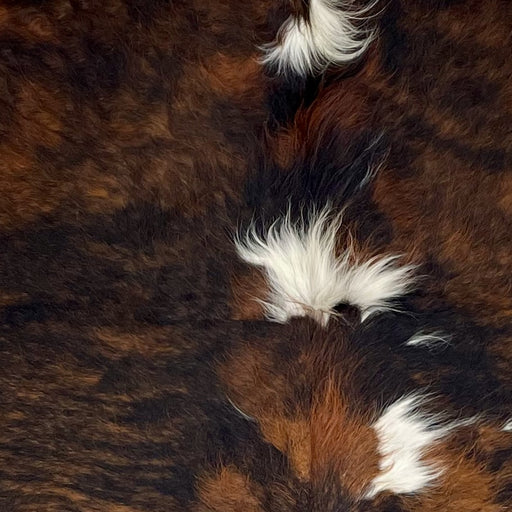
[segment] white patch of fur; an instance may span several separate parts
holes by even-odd
[[[512,432],[512,418],[506,422],[502,428],[502,430],[508,432]]]
[[[430,349],[443,348],[449,345],[449,338],[441,333],[436,332],[429,334],[419,332],[410,338],[404,345],[410,346],[421,347],[425,347],[430,350]]]
[[[277,39],[265,49],[264,63],[276,67],[280,73],[290,70],[303,76],[313,72],[324,70],[330,64],[341,64],[351,61],[364,53],[373,38],[373,34],[356,27],[354,23],[364,18],[368,11],[375,5],[376,1],[370,3],[368,7],[357,10],[349,2],[342,0],[310,0],[308,23],[304,18],[291,16],[285,22],[279,32]]]
[[[380,474],[374,478],[370,490],[366,493],[366,498],[372,498],[380,492],[385,491],[396,493],[415,493],[432,484],[443,472],[443,468],[424,460],[424,455],[432,445],[447,436],[455,428],[473,423],[474,419],[449,423],[443,422],[439,415],[422,413],[419,408],[428,398],[418,394],[414,394],[400,399],[386,409],[382,415],[374,425],[378,437],[380,458]]]
[[[284,323],[291,317],[310,315],[325,325],[338,303],[348,303],[361,309],[362,321],[377,312],[392,309],[391,301],[407,293],[412,282],[412,266],[399,267],[395,265],[396,256],[374,257],[364,262],[358,261],[351,246],[338,257],[336,253],[337,234],[340,226],[341,216],[333,217],[325,210],[311,213],[309,222],[292,223],[289,215],[273,224],[264,236],[259,237],[251,227],[243,239],[237,238],[236,243],[238,254],[246,262],[264,269],[270,288],[269,296],[263,302],[268,319]]]

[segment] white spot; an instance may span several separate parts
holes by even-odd
[[[508,432],[512,432],[512,418],[506,422],[502,428],[502,430]]]
[[[242,259],[248,263],[264,269],[270,288],[268,297],[262,301],[268,319],[284,323],[291,317],[310,315],[325,325],[338,303],[347,303],[360,308],[362,321],[377,312],[392,309],[392,301],[408,292],[412,281],[412,266],[399,267],[395,265],[396,256],[373,257],[364,262],[357,259],[351,245],[338,257],[336,252],[337,236],[342,216],[331,217],[327,209],[310,214],[309,222],[292,223],[289,215],[273,224],[263,236],[258,236],[253,228],[249,229],[244,238],[236,240],[237,251]]]
[[[427,349],[444,348],[449,345],[449,337],[440,333],[435,332],[430,334],[419,332],[410,338],[404,345],[410,346],[421,347],[426,347]]]
[[[305,76],[313,72],[323,71],[330,64],[342,64],[355,59],[363,54],[373,39],[373,33],[357,27],[355,23],[364,20],[369,10],[376,4],[377,0],[372,1],[367,7],[360,9],[355,9],[351,2],[340,0],[310,0],[308,22],[302,17],[290,16],[281,27],[276,40],[265,48],[264,63],[276,67],[280,74],[290,70],[300,75]]]
[[[414,493],[431,484],[443,473],[443,468],[431,462],[424,461],[424,455],[433,444],[441,440],[455,428],[473,423],[474,419],[445,423],[439,415],[422,413],[419,408],[427,399],[421,395],[415,394],[400,399],[386,409],[382,415],[374,425],[379,444],[378,448],[381,458],[379,466],[381,472],[373,481],[365,497],[372,498],[380,492],[385,491],[396,493]]]

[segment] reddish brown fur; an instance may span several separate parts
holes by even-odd
[[[260,346],[245,346],[220,367],[221,378],[227,387],[227,394],[239,409],[258,423],[263,436],[279,450],[286,454],[295,472],[300,479],[309,481],[320,489],[326,480],[334,475],[345,490],[356,497],[361,496],[377,472],[377,444],[375,432],[370,428],[371,416],[359,415],[350,410],[342,391],[350,388],[354,366],[350,352],[336,356],[345,361],[347,368],[341,379],[330,376],[333,358],[329,348],[320,342],[322,335],[321,329],[312,335],[319,343],[310,345],[300,340],[300,330],[290,332],[291,336],[284,339],[295,346],[297,352],[289,362],[279,365],[279,341],[260,342]],[[310,398],[300,395],[302,389],[306,390],[308,385],[312,386]]]
[[[370,428],[370,418],[353,416],[343,402],[348,400],[335,382],[328,380],[315,397],[315,401],[311,415],[311,454],[312,475],[316,486],[321,487],[328,475],[328,471],[333,471],[339,478],[342,486],[350,494],[356,497],[361,496],[378,472],[377,438],[374,430]]]
[[[247,477],[236,470],[236,468],[222,467],[216,474],[202,477],[199,484],[199,498],[203,506],[198,507],[198,511],[206,511],[223,512],[226,510],[243,510],[249,512],[260,512],[263,510],[260,505],[261,491],[256,484],[249,481]]]
[[[236,320],[250,320],[263,319],[265,316],[264,307],[261,301],[265,299],[268,293],[268,286],[263,273],[257,269],[245,269],[233,275],[232,285],[231,285],[233,297],[232,302],[232,317]]]
[[[313,84],[273,77],[258,65],[259,45],[271,41],[290,12],[305,14],[306,2],[119,0],[109,2],[55,0],[44,2],[5,2],[0,11],[0,384],[3,392],[0,419],[0,509],[5,511],[224,512],[439,511],[507,511],[511,505],[511,435],[499,430],[511,405],[511,237],[510,122],[511,112],[510,11],[507,1],[391,0],[379,18],[380,37],[361,66],[343,77],[332,70]],[[352,200],[345,217],[359,254],[404,253],[403,260],[422,264],[418,289],[404,304],[410,315],[374,319],[362,330],[359,323],[334,319],[324,331],[310,319],[295,319],[283,326],[265,322],[259,302],[268,288],[260,271],[241,268],[231,240],[243,217],[254,215],[253,188],[263,195],[303,163],[331,150],[324,142],[332,136],[348,159],[358,159],[357,141],[382,137],[381,169],[370,186]],[[439,391],[438,409],[457,418],[476,413],[482,420],[459,431],[425,453],[425,459],[444,463],[444,477],[414,496],[381,494],[371,502],[360,497],[378,471],[377,439],[371,426],[386,405],[408,392],[427,387]],[[403,345],[422,316],[454,335],[450,349],[415,352]],[[252,187],[261,162],[273,171],[264,188]]]
[[[405,499],[409,510],[432,511],[445,510],[451,512],[455,512],[459,510],[493,512],[497,512],[504,509],[496,502],[496,495],[510,477],[505,466],[500,474],[504,481],[498,482],[486,469],[486,462],[510,449],[512,445],[509,434],[500,431],[500,425],[480,426],[476,430],[470,427],[462,429],[454,435],[450,436],[449,440],[441,443],[429,452],[426,458],[430,463],[438,464],[444,471],[437,485],[428,492],[422,495]],[[509,459],[505,464],[511,464]]]
[[[4,8],[3,37],[16,42],[27,56],[24,71],[14,57],[3,61],[3,100],[8,120],[3,129],[0,222],[6,227],[34,221],[46,213],[63,217],[73,204],[82,211],[110,212],[125,205],[135,190],[146,198],[154,198],[167,207],[179,207],[190,212],[204,210],[207,204],[221,204],[224,191],[233,197],[241,186],[253,140],[265,118],[265,92],[267,85],[257,61],[257,45],[272,37],[265,24],[269,5],[264,2],[249,10],[234,10],[229,2],[168,7],[158,2],[151,8],[141,8],[117,0],[99,8],[60,0],[41,8]],[[60,154],[58,163],[50,156],[41,161],[35,152],[41,149]],[[91,61],[89,52],[98,55],[106,51],[104,60]],[[76,77],[84,91],[68,79],[73,73],[85,75]],[[87,80],[98,89],[86,92]],[[218,105],[229,105],[231,110],[222,112]],[[148,16],[137,22],[137,16]],[[89,40],[95,49],[88,49]],[[72,161],[72,151],[78,154]]]

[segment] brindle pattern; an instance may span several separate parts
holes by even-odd
[[[13,512],[48,511],[296,511],[505,510],[512,505],[512,435],[498,431],[512,410],[511,241],[510,38],[512,20],[507,1],[391,0],[379,19],[382,34],[365,62],[350,72],[331,72],[320,81],[270,77],[256,64],[257,46],[272,39],[290,10],[304,9],[300,2],[240,2],[233,0],[115,0],[107,2],[55,0],[4,3],[0,8],[0,380],[2,392],[0,422],[0,509]],[[350,205],[346,219],[362,253],[397,252],[422,265],[423,282],[401,306],[415,315],[386,314],[361,327],[334,321],[326,332],[304,318],[283,326],[266,323],[251,298],[264,290],[264,282],[236,260],[231,238],[238,225],[257,214],[264,224],[283,211],[290,194],[297,201]],[[361,489],[376,473],[375,440],[367,427],[386,403],[428,384],[444,399],[436,405],[452,415],[485,414],[486,423],[465,428],[428,456],[450,467],[439,488],[420,496],[381,495],[373,502],[359,500]],[[403,347],[403,342],[423,328],[441,329],[452,334],[452,345],[436,353]],[[371,165],[380,169],[371,185],[362,191],[356,187]]]

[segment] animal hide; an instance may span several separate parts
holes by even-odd
[[[512,508],[512,61],[510,54],[512,11],[507,0],[390,0],[386,2],[292,0],[145,0],[5,0],[0,6],[0,506],[2,512],[341,512],[504,512]]]

